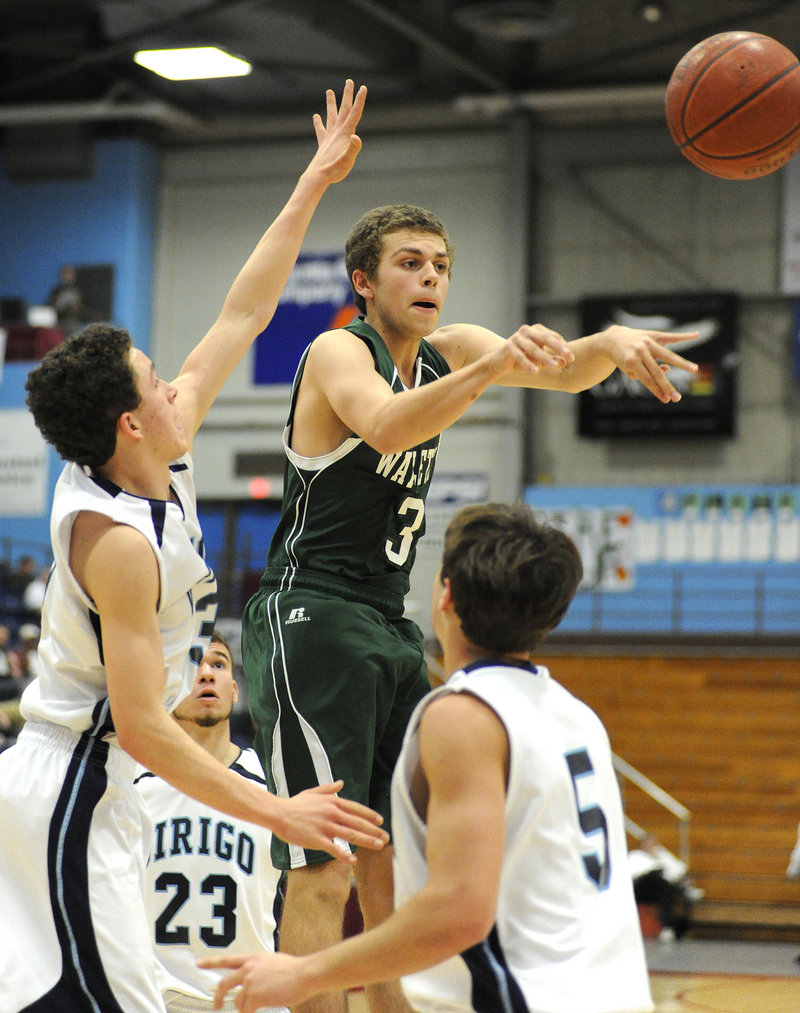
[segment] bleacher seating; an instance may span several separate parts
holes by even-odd
[[[800,883],[786,880],[786,869],[800,820],[800,708],[797,704],[800,662],[790,657],[698,657],[633,655],[565,654],[536,655],[560,682],[597,711],[608,730],[613,750],[691,810],[690,869],[694,882],[707,893],[694,912],[698,929],[726,931],[741,937],[749,930],[800,937]],[[623,791],[627,814],[674,851],[679,851],[678,826],[674,818],[638,791]]]

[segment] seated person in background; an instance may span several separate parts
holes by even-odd
[[[274,949],[281,873],[271,865],[271,831],[246,821],[234,819],[189,797],[151,773],[145,771],[135,782],[153,821],[154,829],[146,880],[146,898],[153,926],[158,979],[169,1013],[209,1010],[222,973],[197,968],[196,959],[212,954]],[[253,749],[243,750],[231,740],[230,719],[238,690],[234,678],[232,649],[226,639],[215,630],[198,669],[193,689],[172,715],[198,744],[242,777],[265,783],[264,771]],[[235,1010],[232,1002],[225,1009]]]
[[[637,903],[657,905],[659,913],[659,920],[662,926],[662,939],[680,938],[686,931],[690,923],[691,903],[704,897],[704,891],[692,885],[688,875],[687,865],[661,844],[653,834],[647,834],[639,842],[637,847],[629,851],[628,860]]]
[[[391,799],[395,837],[395,912],[375,928],[305,957],[284,953],[210,958],[203,965],[236,968],[219,985],[218,1002],[232,987],[243,986],[236,1005],[240,1013],[254,1013],[266,1002],[284,1002],[292,1008],[314,994],[400,978],[411,1008],[418,1011],[536,1011],[540,1013],[629,1013],[653,1010],[640,929],[628,870],[622,805],[607,734],[596,715],[530,660],[530,653],[561,620],[581,580],[582,568],[577,548],[564,532],[537,522],[529,506],[488,504],[460,509],[447,528],[442,565],[433,587],[432,620],[449,679],[420,702],[411,718],[393,779]]]
[[[21,604],[26,588],[37,576],[36,562],[31,555],[21,555],[13,568],[6,568],[3,578],[4,589],[15,598],[19,599]]]
[[[8,625],[0,624],[0,748],[5,748],[16,735],[22,723],[19,710],[19,701],[25,682],[23,671],[17,653],[10,649],[10,631]]]
[[[23,687],[38,676],[38,645],[40,637],[40,628],[34,623],[23,623],[18,630],[18,645],[13,652],[18,664]]]
[[[55,310],[58,326],[68,336],[76,332],[82,324],[83,298],[81,291],[78,285],[76,268],[72,265],[68,264],[61,266],[59,273],[59,281],[50,291],[48,298],[48,304]]]
[[[26,586],[22,596],[22,609],[27,618],[38,621],[40,620],[45,592],[50,572],[50,566],[43,566],[39,572]]]
[[[13,700],[19,697],[23,688],[23,674],[16,653],[10,649],[10,630],[8,626],[0,623],[0,702],[4,701]]]

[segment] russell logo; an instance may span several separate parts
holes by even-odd
[[[310,621],[311,617],[307,615],[304,607],[292,608],[288,617],[285,621],[284,625],[286,625]]]

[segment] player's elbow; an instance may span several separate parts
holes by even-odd
[[[158,748],[154,742],[154,737],[146,721],[141,719],[137,721],[124,720],[120,722],[115,722],[115,731],[119,747],[140,764],[151,770],[158,759]]]
[[[460,953],[482,942],[489,935],[494,923],[494,918],[476,914],[472,917],[467,916],[454,921],[449,941],[451,953]]]
[[[496,906],[488,896],[475,894],[468,891],[462,891],[458,897],[454,897],[445,909],[449,912],[449,949],[454,953],[459,953],[483,941],[489,934],[496,920]]]
[[[377,436],[367,441],[374,450],[383,456],[389,456],[401,453],[408,448],[398,440],[382,436]]]
[[[138,762],[147,766],[147,739],[135,726],[127,724],[114,726],[119,747]]]
[[[409,432],[407,425],[397,425],[395,421],[390,418],[384,419],[378,418],[374,422],[368,435],[364,439],[375,451],[386,456],[398,454],[410,449],[422,440],[414,433]]]

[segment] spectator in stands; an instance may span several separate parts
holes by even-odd
[[[17,660],[20,676],[23,681],[23,687],[38,676],[38,646],[40,635],[40,628],[34,623],[23,623],[18,632],[18,638],[19,644],[13,652]]]
[[[628,857],[636,901],[641,904],[653,904],[657,906],[662,929],[660,939],[665,940],[680,938],[689,927],[692,902],[703,897],[704,892],[692,884],[689,878],[687,865],[661,844],[654,835],[648,834],[640,840],[638,846],[630,851]]]
[[[25,587],[22,598],[22,609],[26,618],[38,621],[41,615],[43,601],[50,570],[50,566],[44,566],[34,578]]]
[[[8,625],[0,624],[0,750],[11,743],[16,736],[22,721],[19,710],[19,700],[25,683],[16,652],[10,649],[10,631]]]
[[[19,696],[23,687],[21,671],[15,653],[10,650],[10,631],[8,626],[0,623],[0,701],[9,700]]]
[[[5,590],[11,595],[19,599],[21,603],[25,591],[30,582],[35,579],[37,573],[36,562],[33,556],[25,554],[19,557],[13,569],[7,569],[3,579]]]
[[[75,267],[71,263],[61,267],[59,274],[59,282],[52,288],[48,297],[48,304],[55,309],[58,326],[67,337],[79,329],[82,323],[83,297],[77,282],[77,275]]]

